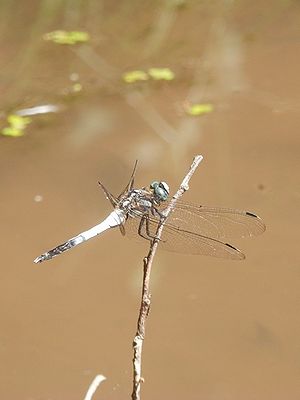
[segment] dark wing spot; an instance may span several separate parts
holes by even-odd
[[[246,215],[251,216],[249,217],[260,218],[258,216],[250,212],[247,212],[246,210]]]
[[[240,250],[233,246],[227,243],[224,243],[226,246],[234,250],[236,253],[237,254],[239,255],[239,259],[241,260],[245,259],[245,256]]]
[[[225,243],[225,245],[237,251],[240,251],[238,249],[231,245],[227,243]]]

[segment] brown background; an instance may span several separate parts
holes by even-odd
[[[81,1],[33,1],[19,2],[10,0],[0,3],[0,99],[1,127],[10,111],[42,104],[59,104],[60,113],[36,116],[22,138],[0,137],[1,272],[0,285],[0,398],[35,400],[83,399],[88,386],[97,373],[107,376],[93,399],[127,399],[131,391],[131,343],[135,330],[139,301],[143,259],[148,246],[123,239],[117,230],[109,232],[47,263],[36,265],[32,261],[37,255],[101,221],[112,209],[96,185],[99,178],[116,194],[125,186],[135,159],[140,159],[136,185],[145,186],[155,179],[166,180],[174,193],[196,153],[203,154],[204,160],[191,182],[191,189],[184,199],[195,203],[246,209],[257,213],[266,221],[267,231],[263,236],[250,240],[238,240],[233,243],[248,254],[244,263],[158,252],[152,275],[152,304],[143,356],[143,399],[270,400],[300,398],[299,243],[299,116],[300,6],[298,1]],[[169,67],[177,74],[173,82],[146,82],[129,86],[122,82],[121,76],[126,70]],[[91,34],[90,44],[74,47],[60,46],[42,40],[42,35],[54,29],[85,30]],[[182,111],[185,101],[214,104],[214,112],[198,118],[189,117]],[[72,73],[77,73],[83,89],[77,96],[70,94]],[[42,196],[42,202],[35,201],[37,195]]]

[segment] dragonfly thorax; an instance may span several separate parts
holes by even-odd
[[[124,213],[132,216],[143,215],[155,212],[157,206],[159,206],[162,201],[158,196],[153,193],[153,190],[141,189],[133,189],[127,193],[127,195],[120,199],[118,206],[119,209]]]

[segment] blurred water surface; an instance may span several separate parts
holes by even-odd
[[[300,96],[298,87],[300,54],[299,2],[295,1],[145,1],[17,1],[0,2],[1,86],[0,107],[1,129],[5,126],[7,116],[19,110],[49,104],[57,106],[59,111],[33,116],[22,137],[0,137],[1,195],[1,258],[0,303],[1,324],[0,337],[0,397],[8,399],[82,399],[91,381],[98,372],[107,377],[94,398],[119,399],[129,398],[131,391],[131,343],[135,331],[142,273],[142,260],[147,250],[147,243],[140,245],[122,238],[116,229],[45,264],[33,265],[33,259],[42,252],[99,222],[112,209],[96,185],[99,178],[116,194],[126,185],[135,159],[139,159],[136,186],[145,186],[155,179],[166,180],[174,193],[194,155],[203,154],[205,158],[194,177],[185,200],[203,204],[247,209],[260,215],[267,224],[267,232],[259,238],[231,243],[246,251],[247,258],[243,263],[158,252],[152,276],[152,309],[148,320],[143,362],[144,384],[142,388],[144,399],[296,399],[300,398],[299,244],[299,126]],[[121,78],[126,71],[170,68],[176,76],[172,81],[145,81],[127,84]],[[90,42],[75,46],[59,45],[42,39],[44,34],[58,29],[89,32]],[[213,112],[197,117],[186,115],[186,104],[212,104]]]

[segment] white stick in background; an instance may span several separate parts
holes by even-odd
[[[106,378],[106,377],[102,375],[96,375],[96,376],[90,385],[87,392],[85,397],[84,400],[91,400],[92,398],[92,397],[100,384],[102,382],[107,379]]]

